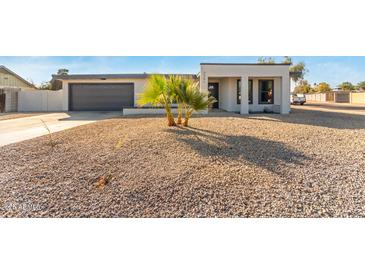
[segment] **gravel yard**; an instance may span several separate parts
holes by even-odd
[[[365,136],[365,116],[306,110],[297,106],[290,116],[263,114],[246,116],[224,113],[213,113],[209,116],[192,118],[190,128],[168,128],[163,117],[139,117],[117,118],[78,127],[53,134],[54,148],[50,146],[49,135],[0,148],[0,216],[13,217],[365,217]],[[105,185],[99,183],[102,175],[110,178]]]

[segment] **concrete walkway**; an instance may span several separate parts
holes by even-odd
[[[48,132],[41,120],[43,120],[52,133],[75,127],[114,117],[121,116],[121,112],[69,112],[65,113],[53,113],[15,119],[0,121],[0,147],[6,145],[30,139],[48,134]]]

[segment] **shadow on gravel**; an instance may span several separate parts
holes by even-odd
[[[213,111],[206,115],[194,115],[195,119],[208,118],[208,117],[219,118],[231,118],[259,120],[265,121],[294,124],[298,124],[339,129],[365,129],[365,110],[363,115],[351,113],[330,112],[318,110],[304,109],[305,108],[300,109],[292,109],[292,113],[288,115],[274,114],[268,114],[262,113],[258,114],[242,115],[236,113],[220,111]],[[133,116],[123,116],[118,118],[125,119],[132,119],[155,118],[164,118],[164,115],[137,115]]]
[[[365,115],[334,112],[329,112],[317,110],[299,109],[295,109],[291,114],[287,115],[272,114],[252,115],[247,118],[251,119],[267,121],[269,117],[271,122],[281,122],[293,124],[299,124],[315,126],[331,128],[336,129],[365,129]]]
[[[302,166],[306,160],[310,160],[311,159],[302,153],[291,148],[280,142],[261,139],[255,137],[242,135],[238,136],[226,135],[212,131],[194,128],[190,127],[191,128],[173,128],[167,129],[167,131],[176,135],[176,140],[190,146],[194,150],[201,155],[205,157],[210,157],[232,161],[239,161],[245,160],[255,165],[266,169],[276,174],[280,174],[280,167],[283,166]]]

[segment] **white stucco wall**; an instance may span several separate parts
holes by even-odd
[[[96,79],[87,80],[89,79],[75,80],[63,80],[63,100],[62,98],[63,106],[63,110],[68,112],[69,108],[69,84],[78,83],[133,83],[134,85],[134,105],[137,106],[138,94],[142,92],[143,92],[144,89],[147,82],[147,78],[145,79],[135,79],[129,78],[127,79],[108,79],[104,80]]]
[[[241,107],[236,101],[237,84],[236,81],[242,77],[248,78],[253,80],[253,104],[248,105],[251,112],[262,111],[266,108],[285,114],[290,113],[290,90],[289,69],[289,65],[253,65],[231,64],[211,64],[207,65],[201,64],[201,90],[207,90],[208,84],[211,80],[220,82],[220,101],[223,100],[219,104],[220,108],[230,111],[234,111],[239,112]],[[258,104],[258,79],[270,79],[274,80],[274,104]]]
[[[263,112],[265,108],[273,111],[278,109],[281,101],[281,78],[275,77],[270,78],[248,78],[253,81],[253,103],[249,105],[249,112]],[[221,78],[220,79],[214,78],[211,80],[209,77],[209,83],[219,83],[219,108],[227,111],[236,112],[240,112],[240,104],[237,104],[237,80],[240,78],[229,78]],[[259,80],[264,80],[266,79],[274,80],[274,104],[259,104]]]
[[[15,90],[10,91],[6,91],[5,89],[5,112],[16,112],[18,108],[18,91],[13,91]]]

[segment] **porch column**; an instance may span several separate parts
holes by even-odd
[[[208,77],[206,73],[207,72],[202,71],[200,77],[200,91],[204,91],[207,92],[208,90]]]
[[[249,110],[248,93],[248,76],[246,75],[242,76],[241,77],[241,101],[240,110],[240,114],[249,114]]]
[[[289,73],[286,74],[282,76],[281,91],[281,100],[280,113],[283,114],[289,114],[290,112],[290,80]]]

